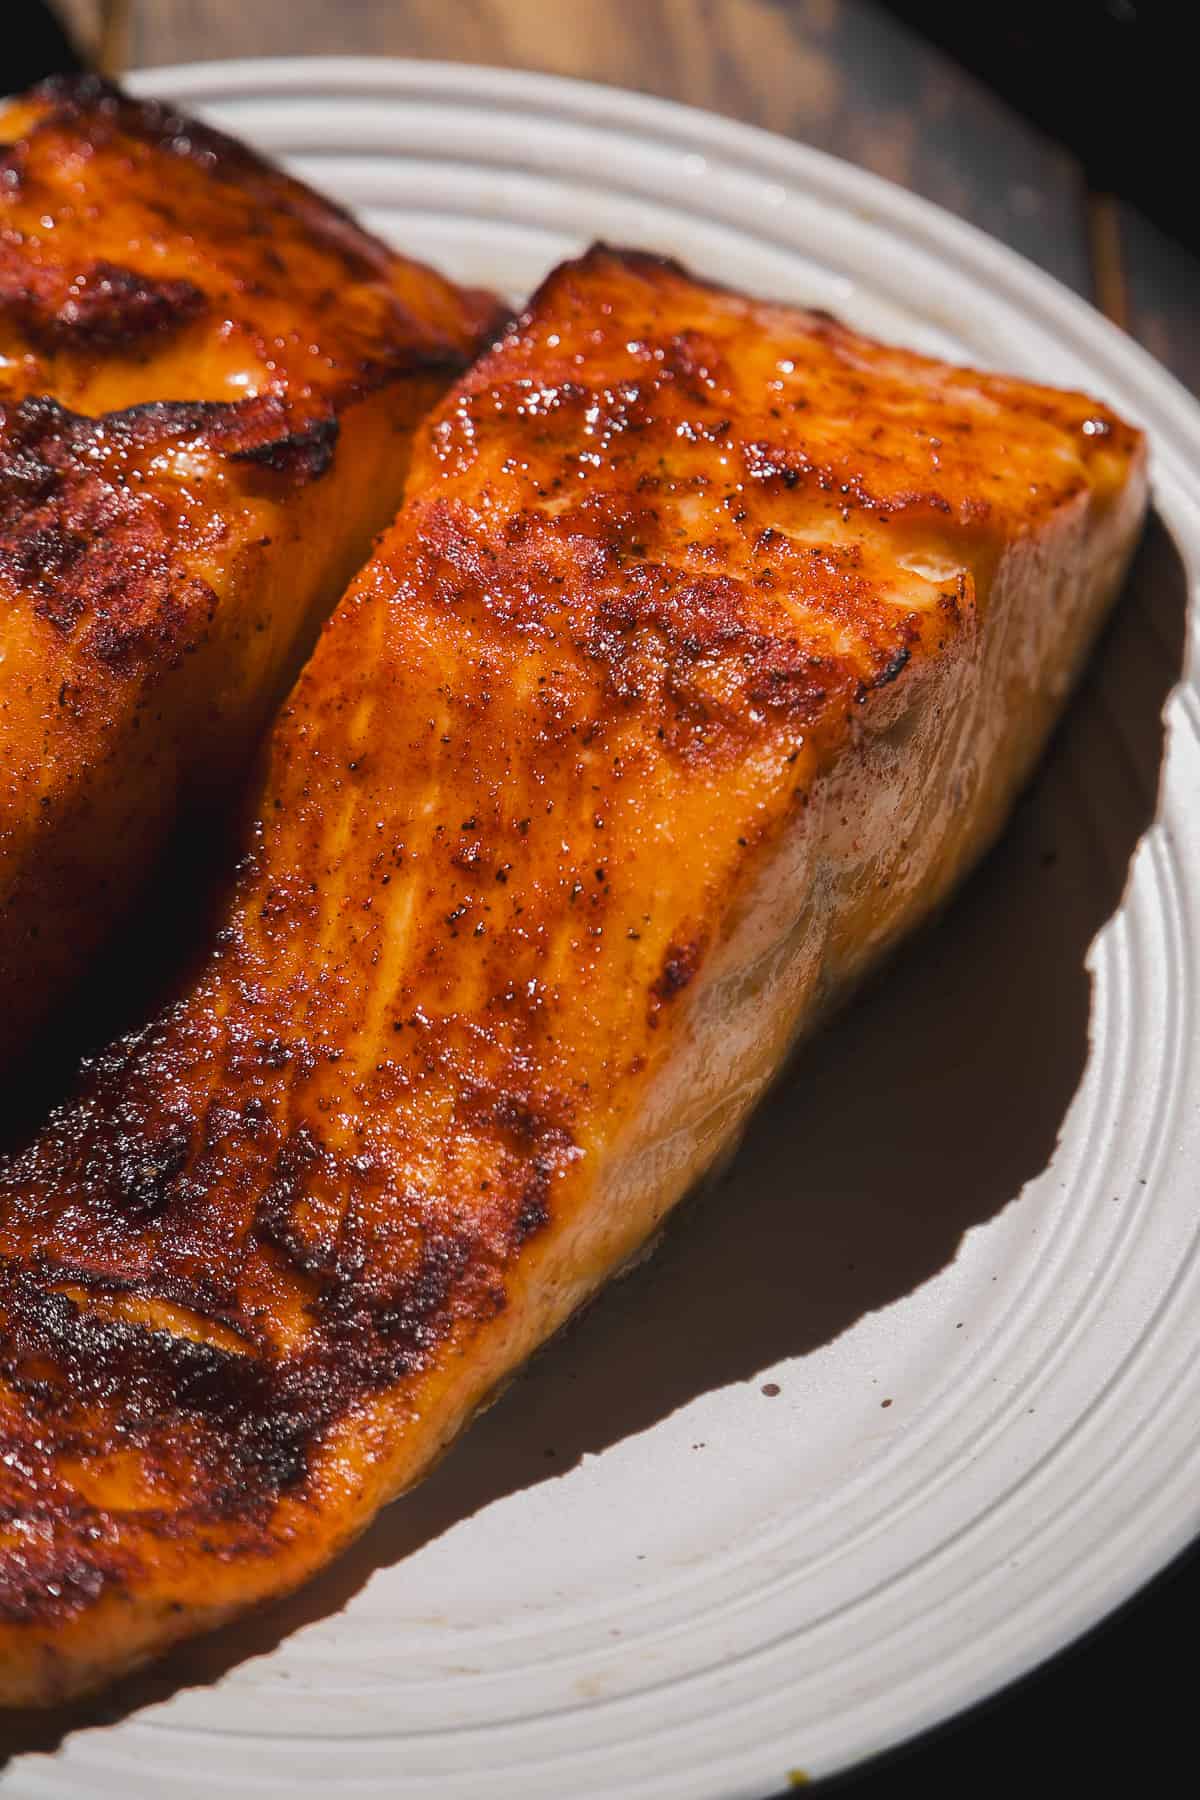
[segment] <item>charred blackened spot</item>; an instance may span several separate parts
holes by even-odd
[[[128,1297],[165,1303],[178,1320],[188,1321],[191,1335],[202,1339],[211,1325],[239,1341],[235,1347],[258,1342],[254,1328],[239,1314],[236,1282],[207,1270],[176,1274],[158,1267],[127,1274],[116,1271],[109,1262],[94,1266],[71,1260],[64,1261],[35,1252],[28,1261],[43,1286],[82,1290],[90,1310]]]
[[[35,612],[65,636],[86,627],[85,649],[121,675],[148,665],[173,666],[216,608],[216,596],[208,584],[179,568],[172,553],[170,522],[161,497],[111,478],[94,452],[110,437],[154,431],[149,421],[119,413],[92,419],[74,414],[44,396],[0,411],[0,573],[11,587],[30,596]]]
[[[478,1247],[473,1238],[464,1233],[431,1229],[426,1232],[417,1265],[370,1305],[370,1322],[376,1335],[388,1351],[392,1369],[403,1372],[415,1367],[423,1354],[435,1345],[448,1329],[451,1295],[477,1257]],[[361,1276],[345,1285],[351,1291],[362,1288]],[[381,1369],[377,1379],[386,1380],[388,1375]]]
[[[300,1404],[302,1396],[293,1392],[295,1383],[275,1374],[270,1365],[245,1356],[230,1359],[213,1376],[208,1407],[217,1430],[209,1458],[214,1475],[225,1474],[226,1480],[215,1485],[208,1506],[214,1516],[265,1516],[279,1496],[300,1487],[307,1476],[312,1445],[329,1418],[331,1396],[308,1397],[308,1405]]]
[[[306,1197],[313,1174],[325,1158],[323,1147],[309,1127],[301,1124],[282,1144],[275,1158],[271,1180],[257,1202],[252,1228],[254,1236],[277,1251],[297,1272],[308,1278],[319,1278],[331,1272],[331,1246],[309,1239],[297,1223],[297,1209]]]
[[[21,587],[36,585],[43,593],[42,615],[65,632],[75,623],[81,609],[62,589],[63,580],[70,575],[87,551],[87,541],[81,534],[48,521],[41,525],[31,523],[31,528],[0,543],[0,567]]]
[[[702,950],[698,942],[693,941],[684,945],[672,945],[668,950],[660,976],[654,990],[660,999],[669,1000],[686,987],[693,978],[699,965]]]
[[[875,688],[881,688],[888,685],[897,679],[911,659],[911,652],[908,646],[904,644],[894,653],[881,673],[877,676],[871,685]]]
[[[657,1025],[657,1016],[663,1005],[672,1000],[689,985],[698,970],[704,949],[699,941],[694,940],[683,944],[672,944],[668,947],[660,973],[650,989],[649,1023]]]
[[[77,350],[89,354],[134,351],[150,340],[174,334],[199,316],[207,304],[205,293],[187,278],[158,279],[113,262],[99,261],[70,278],[56,270],[34,282],[26,270],[23,277],[0,275],[0,309],[10,314],[35,348],[52,353]]]
[[[44,500],[61,479],[59,464],[66,441],[75,436],[82,419],[48,396],[28,397],[12,407],[0,403],[0,526],[7,525],[15,510]]]
[[[191,1147],[191,1132],[181,1124],[173,1124],[157,1137],[146,1140],[133,1135],[128,1141],[119,1141],[115,1168],[114,1201],[125,1220],[135,1226],[150,1222],[163,1212],[172,1196],[177,1178],[186,1165]]]
[[[331,415],[311,421],[277,438],[231,452],[231,460],[256,465],[300,482],[315,481],[328,470],[332,463],[339,433],[339,422],[335,416]]]
[[[72,444],[98,435],[120,447],[134,450],[175,444],[198,443],[234,462],[281,474],[301,483],[319,478],[331,465],[339,432],[338,418],[332,412],[305,419],[279,394],[269,393],[231,401],[151,401],[102,415],[95,420],[66,413]]]
[[[252,1511],[256,1490],[262,1507],[268,1506],[278,1496],[299,1487],[307,1476],[310,1447],[316,1430],[323,1421],[303,1411],[288,1408],[276,1399],[269,1409],[255,1410],[242,1418],[234,1440],[233,1472],[236,1479],[216,1488],[212,1497],[212,1510],[218,1517],[229,1512]]]
[[[166,1339],[180,1367],[168,1392],[171,1412],[177,1410],[185,1427],[192,1424],[199,1429],[189,1449],[211,1486],[199,1510],[218,1517],[266,1518],[279,1496],[301,1485],[307,1474],[311,1444],[329,1417],[330,1397],[305,1392],[315,1372],[310,1368],[277,1367],[257,1356],[233,1354],[178,1338]],[[191,1354],[177,1354],[186,1344]]]
[[[47,1289],[36,1273],[10,1267],[0,1272],[0,1305],[4,1322],[0,1343],[0,1369],[37,1405],[36,1394],[44,1394],[43,1408],[62,1434],[74,1409],[101,1410],[113,1430],[134,1448],[165,1439],[200,1468],[218,1472],[228,1480],[227,1501],[248,1512],[303,1476],[302,1438],[306,1443],[312,1419],[300,1434],[295,1413],[281,1399],[273,1367],[262,1358],[126,1320],[91,1313],[69,1296]],[[25,1371],[33,1371],[35,1383],[31,1393]]]
[[[533,1174],[523,1194],[511,1227],[510,1240],[512,1249],[515,1253],[533,1236],[551,1223],[549,1191],[554,1166],[547,1160],[539,1158],[535,1162]]]

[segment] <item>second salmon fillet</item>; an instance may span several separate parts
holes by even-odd
[[[232,139],[87,75],[53,81],[0,109],[0,1063],[20,1051],[121,919],[179,817],[225,800],[327,615],[401,501],[410,433],[499,320],[495,304],[388,250],[341,211]]]
[[[337,612],[275,729],[245,863],[207,963],[163,1015],[86,1068],[77,1094],[0,1173],[0,1689],[8,1704],[57,1701],[306,1578],[431,1465],[489,1394],[656,1230],[664,1215],[737,1133],[796,1035],[941,900],[992,839],[1034,763],[1120,581],[1146,506],[1141,438],[1093,400],[954,368],[870,343],[824,317],[742,299],[646,256],[598,250],[556,272],[500,344],[461,381],[421,435],[404,512]]]

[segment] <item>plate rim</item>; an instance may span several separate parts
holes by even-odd
[[[760,166],[766,158],[832,204],[864,211],[892,231],[909,227],[934,254],[943,249],[972,278],[1001,285],[1007,302],[1021,312],[1035,311],[1053,334],[1071,340],[1102,375],[1143,395],[1156,466],[1168,467],[1192,504],[1200,506],[1200,402],[1147,351],[1079,295],[1024,255],[932,201],[814,146],[698,107],[612,85],[531,70],[388,56],[311,56],[245,58],[169,64],[126,72],[122,79],[129,91],[188,107],[325,90],[345,98],[367,87],[398,93],[426,90],[467,102],[540,100],[587,123],[620,131],[653,129],[671,139],[694,135],[711,155]],[[1068,1627],[991,1666],[991,1674],[957,1688],[951,1704],[921,1708],[903,1732],[838,1771],[862,1767],[998,1696],[1113,1620],[1133,1599],[1200,1541],[1200,1514],[1159,1537],[1152,1551],[1107,1580],[1101,1600],[1073,1604]],[[1193,609],[1188,636],[1194,658],[1197,623]],[[1192,669],[1185,665],[1179,685],[1187,687]]]

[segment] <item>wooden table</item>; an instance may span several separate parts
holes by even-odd
[[[286,54],[367,53],[463,60],[578,75],[692,103],[796,137],[893,179],[986,229],[1101,307],[1200,393],[1200,333],[1192,329],[1200,265],[1125,204],[1091,191],[1073,155],[1036,132],[947,58],[865,0],[391,0],[55,0],[82,50],[113,72],[186,60]],[[1162,1757],[1187,1767],[1188,1658],[1170,1659],[1167,1643],[1189,1644],[1200,1597],[1200,1569],[1193,1555],[1115,1622],[1017,1690],[936,1739],[822,1791],[881,1794],[910,1779],[928,1796],[974,1792],[980,1771],[1030,1793],[1183,1791],[1154,1774]]]
[[[695,104],[790,135],[893,179],[979,225],[1094,301],[1200,393],[1200,333],[1194,329],[1195,297],[1200,296],[1200,261],[1173,244],[1132,208],[1091,191],[1073,155],[1041,136],[955,64],[868,0],[335,0],[54,0],[81,45],[114,70],[224,57],[362,53],[460,60],[582,76]]]

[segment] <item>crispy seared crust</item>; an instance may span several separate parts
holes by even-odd
[[[216,793],[244,756],[314,631],[401,497],[411,426],[468,358],[496,307],[388,251],[340,211],[220,134],[89,78],[50,83],[0,116],[0,1055],[10,1050],[82,965],[146,871],[181,801]]]
[[[741,300],[650,258],[599,250],[551,276],[522,322],[466,376],[421,436],[406,509],[337,612],[277,726],[248,857],[207,967],[162,1017],[100,1059],[29,1149],[0,1168],[6,1451],[0,1459],[0,1693],[11,1702],[52,1702],[303,1578],[433,1461],[478,1405],[631,1252],[735,1133],[798,1028],[941,898],[993,834],[1038,751],[1123,569],[1146,502],[1140,438],[1094,401],[949,368],[866,342],[824,317]]]

